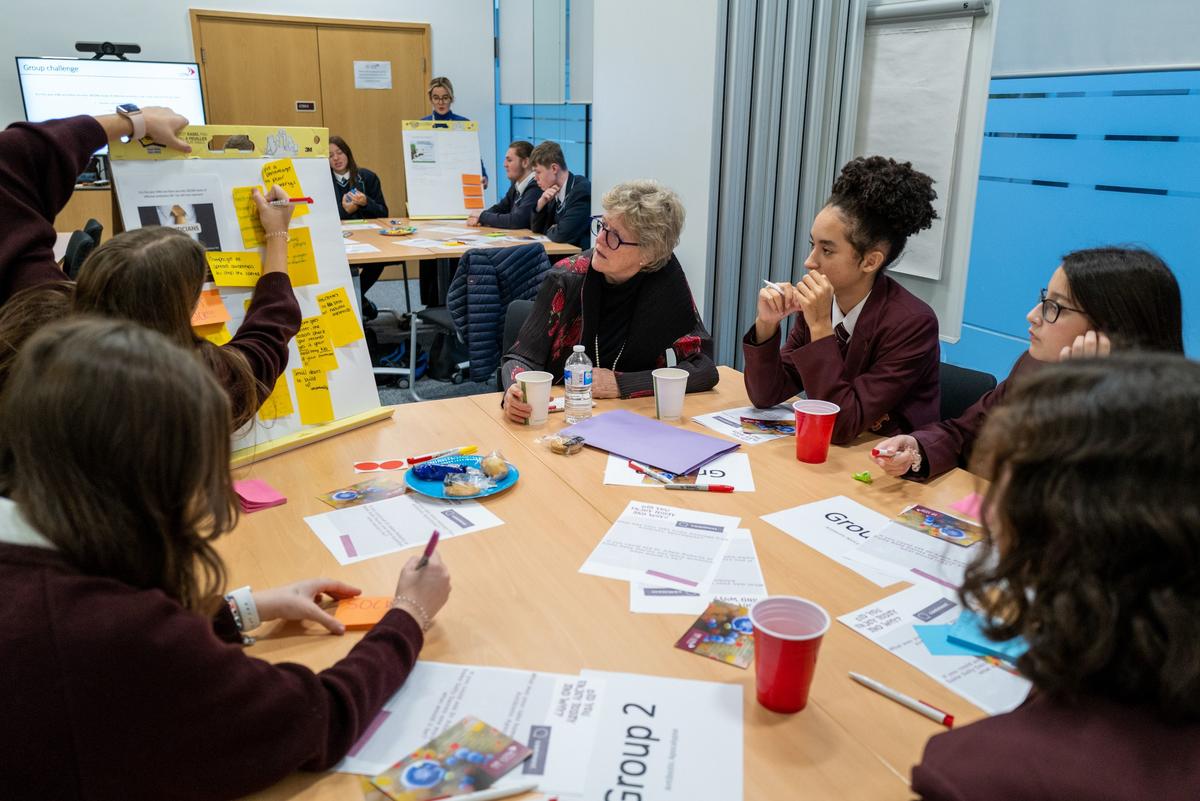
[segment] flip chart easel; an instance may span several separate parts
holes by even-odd
[[[413,219],[443,219],[464,218],[483,209],[484,205],[477,123],[470,121],[407,120],[402,122],[403,147],[409,217]]]
[[[172,226],[192,236],[205,248],[210,274],[193,322],[195,332],[218,345],[228,342],[245,318],[262,265],[266,241],[249,197],[253,188],[278,184],[292,197],[311,196],[312,204],[297,204],[289,231],[288,270],[304,323],[290,344],[286,368],[256,417],[234,436],[235,462],[242,465],[382,418],[391,410],[381,410],[347,259],[328,164],[328,130],[320,127],[189,126],[179,136],[193,148],[189,155],[141,141],[111,145],[111,159],[117,196],[126,230],[152,225]]]

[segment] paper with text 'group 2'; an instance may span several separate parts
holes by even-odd
[[[852,570],[880,587],[889,586],[900,580],[892,571],[862,564],[847,557],[875,533],[890,524],[888,518],[844,496],[835,496],[824,500],[798,506],[763,516],[763,520],[836,562]]]

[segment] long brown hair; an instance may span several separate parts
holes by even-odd
[[[0,309],[0,390],[2,390],[21,348],[30,337],[48,323],[62,319],[70,312],[75,284],[66,280],[30,287],[15,293]]]
[[[1110,357],[1047,366],[1013,387],[1003,405],[990,414],[976,450],[976,466],[994,478],[985,503],[989,545],[967,571],[961,597],[997,622],[989,630],[996,640],[1024,636],[1030,647],[1016,665],[1043,692],[1069,700],[1088,695],[1157,709],[1164,718],[1200,721],[1200,498],[1194,486],[1200,463],[1200,365],[1177,354],[1125,351]]]
[[[334,135],[329,137],[329,143],[336,146],[345,154],[347,161],[347,168],[349,175],[349,185],[352,189],[357,184],[359,176],[359,169],[355,159],[351,148],[342,137]]]
[[[72,564],[85,574],[116,579],[135,588],[159,589],[189,609],[211,613],[224,586],[224,567],[210,541],[233,528],[238,512],[229,469],[231,437],[228,395],[191,353],[157,333],[132,322],[83,317],[52,324],[32,336],[19,355],[0,400],[0,491],[18,504],[24,517]]]
[[[73,306],[75,312],[132,320],[161,333],[176,344],[197,352],[223,385],[229,388],[234,428],[239,429],[252,418],[271,390],[258,382],[245,358],[236,350],[218,347],[198,336],[192,328],[191,321],[208,269],[203,247],[181,231],[161,226],[148,226],[113,237],[96,249],[83,265],[77,280]]]

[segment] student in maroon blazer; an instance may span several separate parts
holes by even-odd
[[[265,620],[312,620],[341,635],[345,627],[313,601],[323,596],[352,597],[360,590],[330,579],[312,579],[273,589],[236,589],[223,599],[225,571],[211,540],[233,529],[237,516],[229,466],[231,435],[229,399],[208,370],[187,350],[137,323],[99,318],[79,318],[47,326],[27,343],[0,398],[0,589],[6,612],[0,631],[0,754],[0,784],[5,798],[215,801],[240,797],[274,783],[297,769],[326,770],[340,760],[410,673],[423,644],[423,634],[449,595],[449,573],[436,556],[420,571],[414,558],[402,570],[389,612],[338,661],[320,673],[290,662],[268,663],[244,651],[241,634]]]
[[[965,576],[961,598],[993,622],[989,635],[1000,642],[1022,636],[1029,646],[1016,668],[1034,684],[1030,697],[1016,710],[932,737],[912,775],[911,789],[927,801],[1126,801],[1194,801],[1200,797],[1200,498],[1194,487],[1200,464],[1200,365],[1177,354],[1126,351],[1104,359],[1081,359],[1044,367],[1011,389],[1003,406],[993,410],[980,438],[976,465],[994,479],[984,504],[989,540]]]
[[[1152,252],[1136,248],[1105,247],[1069,252],[1052,275],[1037,304],[1028,312],[1030,347],[1018,360],[1007,378],[956,419],[946,420],[884,440],[875,449],[891,456],[871,457],[889,475],[918,480],[937,476],[957,466],[966,466],[973,443],[991,410],[1002,402],[1013,383],[1045,363],[1086,356],[1107,355],[1112,348],[1183,352],[1181,299],[1178,284],[1169,267]]]
[[[804,265],[809,272],[797,284],[782,283],[760,290],[756,322],[744,337],[745,381],[750,400],[758,407],[770,407],[804,390],[808,398],[832,402],[840,406],[831,441],[845,445],[866,430],[881,434],[907,432],[936,420],[940,404],[938,322],[931,308],[881,272],[900,255],[909,236],[931,226],[934,217],[932,180],[908,164],[876,156],[849,161],[835,182],[830,199],[812,224],[810,242],[812,249]],[[779,347],[781,319],[798,312],[786,343]]]

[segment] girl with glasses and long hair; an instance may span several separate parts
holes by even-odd
[[[974,442],[990,411],[1003,402],[1013,384],[1045,363],[1087,356],[1105,356],[1112,350],[1144,350],[1182,353],[1182,304],[1177,279],[1165,263],[1153,253],[1139,248],[1105,247],[1074,251],[1065,256],[1028,315],[1030,345],[1013,366],[1009,376],[959,417],[925,426],[910,433],[887,438],[875,446],[880,455],[870,458],[889,475],[917,480],[930,478],[967,463]]]

